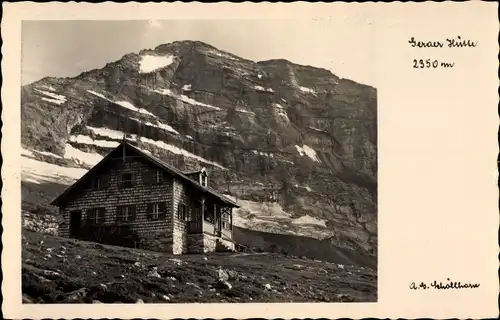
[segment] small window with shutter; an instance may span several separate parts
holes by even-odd
[[[147,207],[147,218],[150,220],[157,220],[165,218],[166,212],[165,213],[166,207],[166,203],[162,202],[158,202],[160,203],[149,203]]]
[[[135,220],[136,207],[134,205],[131,205],[127,206],[121,206],[117,207],[117,213],[116,220],[119,222],[131,222]]]
[[[105,221],[105,208],[100,207],[102,208],[92,208],[87,210],[87,220],[88,224],[94,225],[103,224]]]
[[[104,224],[105,222],[105,208],[102,207],[97,209],[97,219],[96,223],[99,224]]]
[[[143,173],[143,180],[145,184],[154,185],[158,185],[163,184],[166,180],[166,174],[164,171],[160,170],[150,170],[152,171],[147,171]]]
[[[151,219],[154,220],[158,220],[159,218],[160,208],[159,203],[153,203],[151,209]]]
[[[221,217],[222,221],[222,226],[224,229],[228,229],[229,231],[230,227],[230,222],[229,215],[225,213],[223,213]]]
[[[152,180],[153,184],[162,184],[164,180],[164,173],[160,170],[155,170],[154,172],[153,170],[153,175]]]
[[[108,188],[110,183],[109,182],[109,175],[107,175],[103,174],[103,175],[94,176],[91,181],[90,183],[91,185],[91,189],[95,190],[99,190]]]
[[[122,188],[128,188],[133,186],[134,182],[133,178],[134,178],[132,173],[124,173],[121,175],[120,186]]]
[[[110,179],[109,175],[99,175],[101,176],[96,176],[92,178],[91,187],[92,189],[97,190],[107,189],[109,187],[110,183]]]
[[[203,173],[202,171],[200,179],[201,181],[201,185],[207,187],[208,183],[207,175],[204,171]]]
[[[100,176],[96,176],[92,178],[91,185],[91,189],[95,189],[94,190],[102,188],[101,187],[101,178]]]
[[[179,202],[177,213],[177,218],[181,221],[188,221],[190,220],[189,215],[189,210],[187,205],[180,203]]]
[[[95,208],[90,208],[92,209],[88,209],[86,213],[88,215],[86,216],[87,224],[93,225],[94,223],[95,225],[97,213]]]

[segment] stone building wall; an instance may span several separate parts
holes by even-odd
[[[69,231],[70,211],[77,210],[82,210],[82,225],[86,221],[88,209],[105,207],[105,218],[104,225],[129,225],[134,232],[139,236],[140,242],[139,246],[148,249],[164,252],[172,252],[172,228],[173,218],[172,214],[173,202],[173,177],[166,175],[161,184],[153,184],[148,180],[149,174],[157,170],[155,166],[138,157],[129,157],[125,163],[121,158],[111,159],[109,165],[96,174],[108,181],[105,188],[99,189],[93,189],[88,180],[87,187],[82,190],[77,191],[70,201],[61,209],[64,222],[59,229],[59,234],[64,237],[70,237]],[[120,222],[116,220],[117,206],[130,205],[135,206],[135,218],[129,222]],[[152,219],[148,214],[147,206],[152,203],[162,203],[164,211],[159,219]],[[119,187],[120,176],[124,173],[132,173],[134,182],[133,187],[123,188]]]
[[[204,251],[204,234],[188,234],[187,237],[187,244],[189,253],[203,253]]]
[[[173,184],[173,205],[172,209],[173,215],[173,254],[180,254],[187,253],[188,249],[187,230],[187,222],[182,220],[178,215],[179,204],[185,204],[190,210],[186,186],[178,179],[174,179]]]

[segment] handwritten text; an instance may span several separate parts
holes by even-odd
[[[447,38],[442,41],[430,40],[432,41],[417,41],[414,36],[410,38],[409,43],[411,47],[424,48],[441,48],[445,47],[452,48],[461,48],[476,47],[479,43],[468,39],[463,39],[460,35],[455,38]]]
[[[481,285],[478,283],[466,283],[451,281],[450,278],[446,278],[447,282],[437,282],[435,279],[433,282],[427,283],[422,282],[418,284],[414,282],[410,282],[409,289],[414,290],[420,290],[435,289],[439,290],[460,289],[476,289]]]

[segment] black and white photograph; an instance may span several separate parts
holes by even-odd
[[[464,3],[211,3],[40,3],[30,2],[2,3],[1,99],[2,253],[2,315],[7,319],[245,319],[426,318],[489,319],[498,314],[498,229],[500,225],[498,176],[498,3],[475,1]]]
[[[25,304],[109,303],[172,303],[377,302],[377,88],[369,81],[374,79],[369,46],[358,52],[352,52],[353,35],[336,38],[335,44],[317,35],[317,24],[307,21],[238,20],[113,20],[22,21],[21,157],[22,219],[22,299]]]

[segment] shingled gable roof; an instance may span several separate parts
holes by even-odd
[[[93,172],[104,166],[114,153],[124,147],[129,149],[135,152],[144,159],[149,162],[152,163],[176,177],[181,179],[189,183],[194,187],[203,192],[211,195],[217,198],[221,201],[233,207],[240,208],[235,202],[220,194],[211,188],[203,186],[197,182],[191,179],[179,170],[159,159],[140,150],[126,141],[124,141],[100,161],[78,180],[50,203],[56,206],[62,203],[77,186],[81,185],[86,178],[92,175]]]
[[[204,172],[206,174],[207,174],[205,168],[203,168],[195,170],[187,171],[182,172],[183,174],[187,176],[195,174],[198,174]]]

